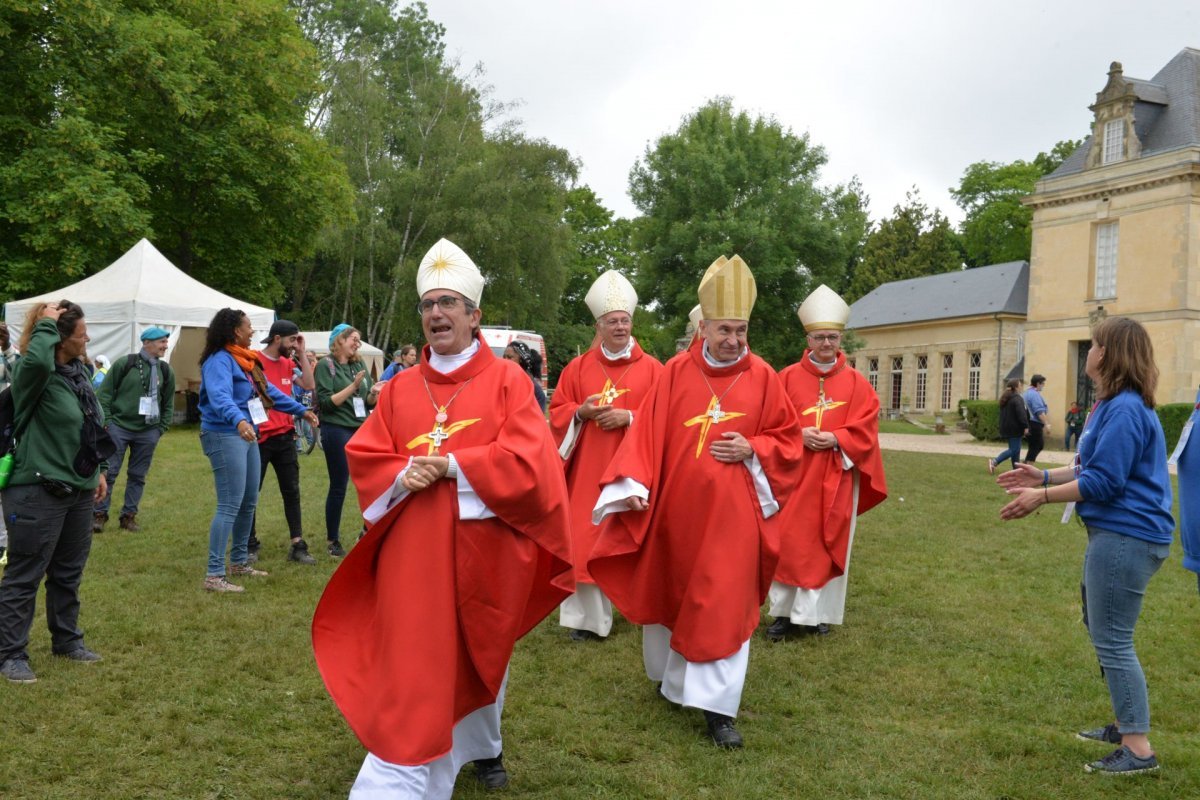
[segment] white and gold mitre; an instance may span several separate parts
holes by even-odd
[[[797,313],[802,324],[807,332],[826,329],[843,330],[849,320],[850,308],[841,297],[827,286],[822,284],[805,299],[799,308]]]
[[[612,269],[602,274],[592,285],[585,297],[585,303],[596,320],[613,311],[624,311],[632,316],[636,308],[638,300],[634,286],[622,275]]]
[[[418,297],[433,289],[448,289],[458,292],[478,306],[484,285],[484,277],[469,256],[458,246],[443,237],[430,248],[423,258],[419,266],[416,278]]]
[[[693,330],[698,330],[699,323],[703,318],[703,314],[701,306],[698,304],[693,307],[689,313],[688,318]]]
[[[731,319],[748,321],[757,296],[756,282],[746,263],[737,254],[726,260],[723,255],[709,267],[701,281],[698,292],[703,320],[714,320]]]

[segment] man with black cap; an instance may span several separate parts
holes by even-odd
[[[1040,374],[1034,374],[1024,394],[1024,398],[1028,413],[1028,440],[1029,446],[1025,459],[1025,463],[1033,464],[1044,447],[1044,435],[1049,432],[1050,426],[1048,419],[1048,406],[1042,395],[1042,391],[1047,378]]]
[[[274,468],[284,504],[284,511],[290,534],[290,545],[287,560],[312,566],[317,562],[310,554],[303,536],[300,499],[299,462],[297,455],[293,416],[270,409],[267,421],[259,426],[260,490],[270,463]],[[312,364],[307,357],[304,339],[296,323],[281,319],[273,323],[267,336],[260,342],[265,345],[259,359],[265,378],[287,396],[292,397],[293,377],[298,367],[300,374],[296,381],[305,390],[314,391],[315,383]],[[248,543],[250,561],[257,561],[260,543],[256,536],[256,519]]]
[[[127,448],[129,452],[127,483],[119,519],[120,529],[133,532],[140,530],[136,518],[156,444],[171,425],[174,409],[175,374],[164,358],[168,347],[169,332],[160,326],[151,326],[141,333],[142,348],[139,352],[119,357],[113,362],[96,394],[103,412],[106,428],[116,448],[114,455],[108,459],[107,484],[110,490],[93,508],[93,532],[100,533],[109,519],[109,506]]]

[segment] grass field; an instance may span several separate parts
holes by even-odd
[[[606,643],[570,644],[552,617],[518,644],[511,670],[504,729],[511,798],[1081,798],[1184,798],[1200,796],[1197,719],[1200,677],[1195,640],[1200,618],[1195,576],[1180,568],[1178,547],[1150,586],[1138,636],[1139,652],[1149,678],[1156,747],[1164,769],[1156,776],[1116,779],[1084,774],[1080,765],[1107,752],[1104,746],[1076,741],[1072,732],[1111,720],[1107,696],[1079,618],[1078,583],[1085,532],[1048,512],[1011,524],[997,520],[1002,498],[973,458],[888,452],[885,459],[892,499],[860,520],[846,624],[827,637],[773,645],[755,637],[739,726],[748,747],[728,754],[707,744],[699,712],[678,710],[656,696],[641,669],[639,631],[620,620]],[[201,590],[214,495],[195,429],[171,432],[159,447],[136,535],[111,530],[97,537],[83,587],[82,621],[88,644],[106,657],[94,666],[51,659],[40,598],[31,647],[37,685],[0,685],[4,729],[0,795],[7,800],[74,798],[345,798],[364,752],[329,701],[313,664],[308,633],[313,607],[334,566],[320,545],[325,469],[319,451],[302,459],[307,536],[320,563],[314,568],[285,564],[286,536],[276,484],[268,476],[259,524],[267,579],[248,580],[244,595],[210,595]],[[460,777],[457,797],[480,798],[468,767]],[[350,498],[342,531],[349,543],[357,527]]]

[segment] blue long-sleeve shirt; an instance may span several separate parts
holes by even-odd
[[[1191,416],[1192,430],[1177,462],[1177,470],[1180,499],[1180,517],[1179,526],[1181,543],[1183,548],[1183,566],[1189,570],[1200,573],[1200,394],[1198,394],[1195,408]]]
[[[1171,513],[1172,497],[1163,430],[1155,412],[1146,406],[1138,393],[1127,390],[1099,403],[1090,418],[1079,441],[1079,455],[1082,468],[1078,477],[1078,488],[1084,500],[1077,504],[1078,514],[1087,525],[1157,543],[1169,544],[1173,539],[1174,521]]]
[[[1030,386],[1025,391],[1023,395],[1027,409],[1029,425],[1044,425],[1039,416],[1048,413],[1048,406],[1040,391]]]
[[[236,433],[238,425],[243,419],[253,425],[248,408],[248,402],[255,394],[252,381],[229,352],[222,350],[207,358],[201,366],[201,384],[199,398],[199,410],[201,418],[201,429],[221,433]],[[269,397],[273,401],[275,409],[294,416],[303,415],[306,410],[304,406],[279,390],[268,381],[266,385]]]

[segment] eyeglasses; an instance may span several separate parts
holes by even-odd
[[[460,298],[449,295],[444,295],[437,298],[433,298],[421,300],[416,306],[418,313],[423,316],[429,314],[436,304],[443,312],[450,311],[455,308],[462,302]]]
[[[819,343],[835,343],[841,339],[840,334],[809,334],[808,338],[813,341]]]

